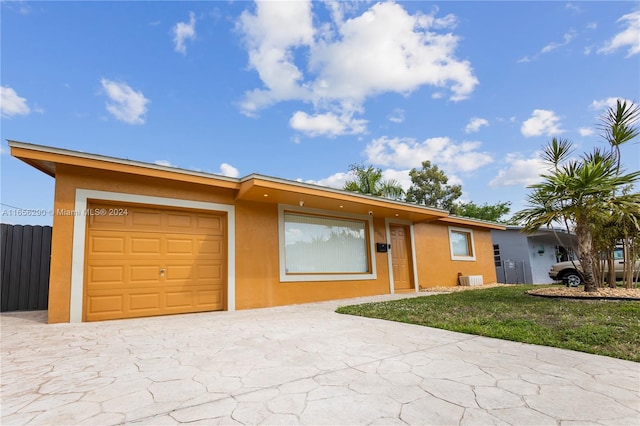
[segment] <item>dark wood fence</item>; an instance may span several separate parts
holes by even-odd
[[[0,281],[0,311],[37,310],[45,310],[48,306],[48,291],[50,268],[52,226],[40,226],[0,224]]]

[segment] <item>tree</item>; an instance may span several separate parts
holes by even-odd
[[[617,196],[617,191],[640,180],[640,171],[624,174],[619,173],[615,154],[595,152],[591,155],[584,155],[577,159],[565,161],[571,152],[572,142],[554,139],[544,150],[543,157],[550,165],[550,173],[542,175],[543,182],[529,186],[533,191],[527,196],[530,207],[519,212],[513,218],[522,223],[526,232],[534,232],[543,226],[549,227],[557,221],[574,228],[578,245],[578,253],[585,284],[585,291],[591,292],[596,290],[592,253],[594,229],[592,223],[596,216],[605,213],[625,216],[632,212],[637,212],[640,205],[640,193],[623,193]]]
[[[462,203],[454,204],[451,213],[461,216],[475,218],[488,221],[499,222],[501,217],[509,213],[511,202],[498,202],[497,204],[493,205],[486,203],[479,205],[473,202],[468,202],[466,203]]]
[[[395,199],[399,199],[404,195],[404,191],[400,184],[395,180],[391,179],[387,180],[382,180],[382,170],[371,166],[366,166],[359,164],[353,164],[349,166],[350,170],[355,178],[346,182],[343,189],[349,191]]]
[[[448,178],[444,172],[427,160],[422,162],[422,170],[412,169],[409,174],[412,182],[411,186],[407,192],[406,201],[442,209],[449,211],[453,208],[455,202],[462,194],[461,185],[447,185]]]
[[[599,247],[607,254],[608,274],[608,280],[609,286],[615,288],[617,284],[614,268],[614,260],[613,256],[615,245],[622,241],[625,259],[635,259],[635,253],[633,248],[637,246],[640,229],[637,218],[640,212],[631,212],[631,214],[613,214],[604,217],[596,224],[600,242],[605,247]],[[635,105],[626,101],[616,100],[616,108],[610,107],[600,119],[599,127],[602,136],[609,144],[616,160],[616,171],[620,174],[621,162],[621,146],[636,138],[640,133],[640,129],[637,125],[640,115],[640,105]],[[629,289],[632,285],[633,267],[634,261],[626,261],[625,266],[624,281]]]

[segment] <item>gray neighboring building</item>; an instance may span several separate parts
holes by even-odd
[[[498,282],[503,283],[547,284],[555,282],[548,275],[549,268],[556,262],[573,259],[573,247],[577,247],[575,234],[570,234],[565,230],[557,228],[551,229],[542,228],[532,234],[525,234],[522,226],[508,226],[505,231],[491,230],[494,252],[494,261],[496,268]]]

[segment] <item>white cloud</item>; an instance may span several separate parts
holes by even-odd
[[[399,124],[405,121],[405,113],[404,109],[396,108],[392,113],[387,116],[388,120],[394,123]]]
[[[538,152],[531,158],[524,158],[519,154],[515,153],[511,153],[506,156],[504,162],[508,164],[508,167],[501,169],[496,177],[489,182],[489,187],[512,186],[527,186],[541,181],[540,174],[548,172],[548,167],[543,160],[541,160]]]
[[[222,163],[220,166],[220,174],[224,176],[233,177],[235,178],[239,176],[239,170],[236,168],[227,163]]]
[[[302,73],[293,61],[293,49],[304,46],[310,46],[313,42],[314,30],[312,21],[311,6],[309,2],[295,1],[297,2],[257,2],[255,15],[245,10],[241,15],[237,25],[244,34],[249,56],[249,66],[257,71],[265,87],[264,89],[255,89],[246,93],[241,105],[242,112],[248,115],[254,114],[259,110],[279,101],[294,99],[310,100],[310,91],[300,84],[303,79]]]
[[[582,127],[578,129],[580,135],[584,137],[585,136],[589,136],[594,134],[594,130],[591,128],[586,127]]]
[[[461,143],[457,143],[447,137],[428,138],[421,143],[411,138],[393,138],[381,137],[370,142],[365,148],[366,162],[376,165],[380,165],[400,169],[408,169],[421,166],[422,161],[428,160],[449,172],[470,172],[494,161],[488,153],[477,151],[481,147],[481,142],[466,141]]]
[[[548,53],[560,47],[564,46],[568,44],[575,38],[576,34],[575,30],[570,30],[570,31],[564,34],[562,42],[552,42],[548,44],[542,48],[541,53]]]
[[[560,118],[555,115],[554,111],[537,109],[533,111],[532,117],[525,121],[523,123],[521,127],[521,133],[526,137],[545,135],[554,135],[564,132],[560,127]]]
[[[407,94],[425,85],[448,91],[450,100],[459,101],[470,96],[478,82],[468,61],[458,60],[454,55],[460,38],[449,32],[435,32],[434,30],[454,27],[457,21],[454,15],[437,18],[435,10],[429,15],[418,12],[412,16],[401,5],[394,3],[377,3],[360,15],[347,18],[354,11],[352,7],[333,1],[318,3],[300,2],[257,2],[254,12],[244,11],[236,25],[243,34],[249,57],[249,66],[257,72],[264,86],[247,92],[239,106],[245,115],[254,115],[260,110],[280,101],[295,100],[311,103],[314,112],[296,116],[296,120],[306,119],[301,126],[321,124],[310,122],[309,117],[332,122],[329,133],[341,134],[340,126],[349,116],[349,123],[367,123],[353,118],[356,113],[361,114],[367,98],[389,92]],[[327,7],[332,17],[331,22],[318,22],[312,11],[312,7]],[[347,133],[366,132],[366,125],[349,125]],[[327,132],[314,130],[313,134],[326,134]]]
[[[393,180],[399,183],[405,191],[409,189],[412,183],[410,175],[409,176],[410,169],[397,170],[393,169],[384,169],[382,175],[384,180]]]
[[[318,180],[310,180],[304,181],[307,183],[323,186],[342,189],[347,181],[352,178],[351,172],[339,172],[325,178]]]
[[[315,94],[323,98],[360,103],[369,96],[387,92],[408,93],[423,85],[451,89],[451,100],[460,100],[468,97],[478,83],[467,61],[458,61],[454,55],[459,38],[451,33],[441,34],[433,32],[433,28],[452,24],[452,20],[437,20],[434,16],[420,14],[410,15],[397,3],[377,3],[360,16],[347,20],[337,29],[340,37],[337,41],[320,40],[313,48],[308,67],[318,75],[313,85]]]
[[[567,45],[573,41],[577,35],[577,31],[571,29],[563,35],[563,41],[559,42],[551,42],[546,45],[536,54],[531,57],[529,56],[525,56],[517,60],[517,63],[528,63],[537,60],[540,56],[548,53],[559,48]]]
[[[29,15],[33,10],[26,0],[17,0],[13,1],[2,1],[2,8],[6,7],[9,10],[14,11],[22,15]]]
[[[565,9],[568,10],[572,11],[576,13],[582,13],[582,9],[574,3],[569,2],[565,5]]]
[[[628,99],[615,97],[611,97],[603,99],[597,100],[593,100],[591,104],[590,103],[590,108],[595,111],[602,111],[608,108],[616,108],[618,99],[623,102],[627,102],[627,104],[633,104],[634,102]]]
[[[465,128],[465,133],[470,133],[479,131],[481,127],[485,126],[489,126],[489,121],[483,118],[473,117],[470,121]]]
[[[620,48],[628,47],[626,58],[628,58],[636,54],[640,53],[640,10],[624,15],[616,21],[626,26],[621,32],[617,34],[605,43],[597,52],[600,54],[610,54],[616,51]]]
[[[342,189],[347,181],[355,178],[351,172],[338,172],[326,178],[318,180],[305,180],[306,183],[335,188]],[[382,171],[382,178],[385,180],[395,180],[406,190],[411,186],[411,180],[409,173],[410,169],[400,170],[386,169]]]
[[[334,113],[330,113],[311,115],[301,111],[297,111],[290,119],[290,126],[294,129],[299,131],[309,136],[313,136],[326,135],[332,137],[347,134],[356,134],[364,132],[366,128],[366,121],[361,119],[354,119],[353,117],[345,116],[338,117]]]
[[[7,86],[0,86],[0,109],[2,117],[10,118],[16,115],[28,115],[31,111],[25,98],[19,96],[15,90]]]
[[[106,109],[118,120],[131,124],[144,124],[145,121],[144,116],[147,111],[147,105],[150,101],[140,92],[136,92],[124,82],[116,82],[102,78],[101,84],[109,100],[106,105]]]
[[[178,167],[170,162],[171,161],[165,160],[157,160],[153,162],[155,163],[154,164],[162,166],[171,167]]]
[[[194,12],[189,12],[189,22],[179,22],[173,27],[172,31],[174,35],[174,46],[175,51],[186,55],[186,50],[185,41],[188,39],[193,41],[196,37],[195,25],[196,21]]]

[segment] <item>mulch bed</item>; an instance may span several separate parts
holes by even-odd
[[[622,288],[599,288],[594,292],[585,292],[584,287],[580,286],[581,287],[551,287],[529,290],[527,293],[532,295],[550,297],[572,298],[587,299],[601,299],[624,300],[640,300],[640,288],[634,288],[630,289]]]

